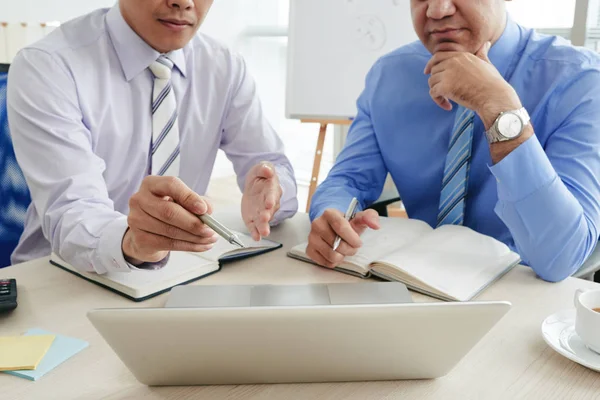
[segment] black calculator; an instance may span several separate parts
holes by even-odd
[[[17,285],[15,279],[6,279],[0,278],[0,313],[3,313],[11,311],[17,307]]]

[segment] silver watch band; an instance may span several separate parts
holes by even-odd
[[[498,127],[498,122],[501,117],[505,114],[510,113],[517,115],[521,120],[523,124],[523,128],[521,132],[525,129],[530,122],[530,117],[525,107],[522,107],[521,109],[504,112],[499,115],[489,130],[485,132],[489,144],[510,140],[520,136],[520,134],[513,138],[508,138],[504,136],[499,132]]]

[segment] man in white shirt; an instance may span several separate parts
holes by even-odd
[[[27,180],[33,201],[28,210],[24,232],[11,260],[16,263],[47,255],[53,251],[78,268],[99,273],[129,270],[132,266],[155,268],[164,265],[170,250],[206,251],[217,239],[215,234],[194,215],[213,212],[210,203],[200,195],[206,191],[218,149],[222,149],[233,163],[243,195],[241,216],[255,239],[269,235],[271,226],[293,215],[297,210],[296,187],[293,171],[280,140],[265,118],[252,80],[242,59],[212,39],[196,32],[212,5],[212,0],[121,0],[112,9],[96,11],[64,24],[45,38],[21,51],[11,66],[8,88],[9,122],[17,158]]]

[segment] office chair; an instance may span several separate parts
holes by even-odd
[[[22,232],[27,208],[31,201],[30,194],[24,177],[20,168],[17,163],[15,156],[9,131],[7,112],[6,93],[9,64],[0,64],[0,268],[10,265],[10,256],[17,244]]]
[[[376,202],[367,207],[369,209],[373,209],[381,216],[388,217],[388,205],[392,204],[401,200],[395,184],[388,173],[382,192],[380,196],[376,201]]]

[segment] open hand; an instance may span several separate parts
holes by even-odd
[[[275,213],[280,209],[280,200],[283,192],[274,166],[270,163],[266,162],[262,162],[254,166],[248,173],[246,177],[245,188],[242,199],[242,217],[250,234],[254,240],[258,240],[270,234],[270,223]]]

